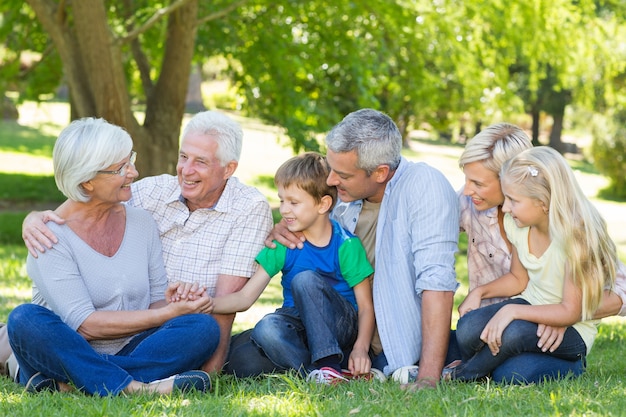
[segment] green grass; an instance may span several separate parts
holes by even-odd
[[[626,336],[626,325],[620,318],[613,318],[600,325],[598,338],[588,360],[588,371],[578,379],[526,386],[500,386],[490,383],[444,383],[435,389],[411,393],[402,391],[396,383],[370,383],[360,382],[332,387],[309,385],[293,374],[277,375],[254,379],[239,379],[229,376],[213,376],[215,389],[212,394],[173,395],[169,397],[148,396],[90,397],[79,393],[30,395],[8,379],[0,377],[0,415],[15,416],[191,416],[411,416],[583,416],[626,415],[626,356],[622,354]],[[37,133],[58,131],[58,125],[46,124],[33,129],[10,123],[0,123],[0,171],[0,191],[0,268],[0,321],[4,321],[15,306],[29,300],[31,291],[25,268],[26,250],[21,241],[21,222],[27,211],[45,204],[62,202],[50,173],[43,168],[35,175],[15,170],[6,170],[6,160],[25,159],[18,166],[34,167],[50,155],[54,136]],[[455,297],[455,305],[459,304],[467,292],[466,237],[462,234],[456,269],[461,285]],[[253,308],[273,309],[282,301],[279,278],[274,278]],[[429,156],[422,151],[410,151],[407,156],[423,159],[440,168],[448,168],[450,172],[457,172],[455,154]],[[276,197],[271,178],[265,175],[249,182],[259,187],[271,199]],[[238,331],[251,327],[259,317],[253,316],[243,320],[239,314],[233,330]],[[592,166],[586,165],[581,170],[596,176]],[[428,141],[427,145],[448,146]]]

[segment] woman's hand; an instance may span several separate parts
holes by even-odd
[[[563,340],[564,334],[568,327],[557,327],[549,326],[542,324],[538,324],[537,335],[539,339],[537,346],[544,352],[553,352],[559,347]]]
[[[470,311],[480,308],[481,303],[482,299],[480,292],[475,289],[470,291],[462,303],[459,305],[458,310],[461,317]]]
[[[213,297],[209,297],[205,290],[202,295],[193,299],[182,299],[176,302],[170,303],[165,307],[174,311],[175,316],[178,316],[186,314],[192,314],[199,313],[210,314],[213,310]]]
[[[202,294],[206,292],[206,287],[201,286],[197,283],[191,283],[185,282],[178,281],[169,284],[165,292],[165,298],[169,303],[183,301],[191,300],[192,301],[202,296]]]

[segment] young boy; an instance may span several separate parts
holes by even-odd
[[[264,248],[256,258],[259,268],[240,291],[214,299],[214,313],[229,313],[246,310],[255,302],[274,275],[282,271],[283,306],[262,318],[252,331],[251,338],[278,370],[294,369],[309,373],[307,380],[327,384],[346,381],[349,376],[370,375],[371,363],[368,353],[375,323],[370,279],[373,271],[360,240],[330,219],[329,215],[336,198],[336,189],[326,184],[328,169],[324,158],[319,154],[311,152],[290,159],[277,170],[275,180],[280,200],[280,212],[292,232],[300,231],[307,237],[303,249],[290,249],[278,243],[275,249]],[[347,373],[341,370],[344,352],[350,350]]]

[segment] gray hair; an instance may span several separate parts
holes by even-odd
[[[528,136],[522,129],[515,125],[507,123],[498,123],[489,126],[481,131],[476,135],[467,143],[459,160],[459,166],[462,168],[467,164],[475,162],[482,162],[486,169],[498,174],[504,162],[523,151],[532,147],[532,143]]]
[[[204,111],[194,115],[183,130],[183,140],[187,135],[194,134],[209,135],[214,137],[218,144],[216,155],[222,166],[224,166],[232,161],[238,162],[241,154],[243,137],[243,131],[240,124],[223,114],[215,111]]]
[[[326,145],[331,152],[343,153],[355,150],[357,155],[357,168],[364,169],[369,176],[379,165],[388,165],[392,171],[396,170],[401,160],[402,136],[398,128],[392,119],[383,113],[372,109],[362,109],[349,114],[329,132],[326,138]]]
[[[86,194],[81,184],[94,178],[98,172],[125,158],[132,152],[133,142],[129,134],[121,127],[111,124],[104,119],[84,118],[72,122],[59,135],[55,143],[53,151],[53,161],[55,181],[59,190],[70,200],[81,202],[86,202],[90,200],[90,196]]]

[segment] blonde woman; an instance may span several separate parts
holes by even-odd
[[[511,271],[497,279],[473,289],[459,308],[461,316],[457,329],[457,338],[463,357],[462,363],[448,372],[451,378],[462,380],[474,380],[488,375],[508,359],[524,352],[533,352],[571,361],[584,361],[592,345],[597,331],[592,318],[601,303],[605,289],[613,289],[618,263],[615,246],[608,234],[605,223],[596,209],[583,193],[565,159],[556,151],[547,147],[536,147],[523,152],[504,164],[499,175],[505,200],[503,207],[506,234],[512,245]],[[557,349],[545,352],[538,346],[537,323],[567,328]],[[480,308],[482,300],[495,297],[514,297],[503,302]]]

